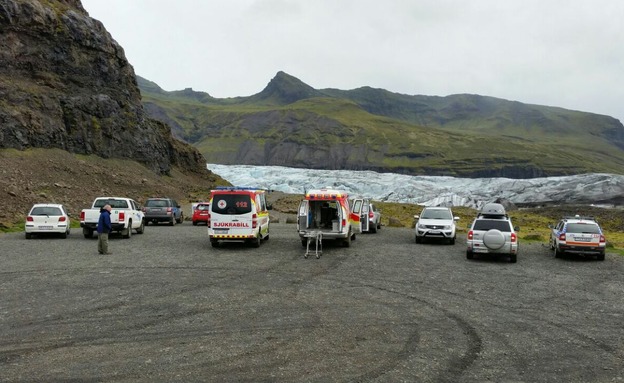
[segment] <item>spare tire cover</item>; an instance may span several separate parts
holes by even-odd
[[[497,250],[501,248],[505,245],[505,235],[500,231],[496,229],[491,229],[484,234],[483,238],[483,242],[485,246],[489,249],[493,250]]]

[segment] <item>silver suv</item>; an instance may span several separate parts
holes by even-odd
[[[455,244],[456,236],[456,228],[455,221],[459,220],[459,217],[454,216],[450,208],[446,207],[425,207],[420,215],[415,215],[414,217],[417,221],[415,227],[415,242],[420,243],[427,238],[443,240],[450,244]]]
[[[466,255],[467,259],[473,259],[475,254],[497,254],[508,255],[511,263],[517,262],[518,244],[518,238],[516,233],[520,228],[514,227],[502,204],[490,203],[484,206],[472,224],[467,235],[467,250]]]

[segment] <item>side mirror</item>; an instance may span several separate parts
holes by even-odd
[[[520,232],[520,229],[517,225],[515,228],[514,226],[514,231],[518,232],[519,230]]]
[[[419,219],[419,215],[414,215],[414,219]]]
[[[548,227],[548,228],[553,229],[554,227],[554,225],[553,224],[549,224]]]
[[[452,219],[454,219],[456,221],[460,220],[460,217],[456,216]]]
[[[273,209],[272,204],[268,204],[267,206],[267,210],[272,210]]]

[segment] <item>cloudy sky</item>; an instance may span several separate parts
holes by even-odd
[[[469,93],[609,115],[624,120],[624,0],[281,0],[81,0],[90,16],[101,21],[123,48],[136,73],[171,91],[190,87],[217,97],[247,96],[260,92],[280,69],[315,88],[353,89],[365,85],[400,93],[444,96],[459,93]]]

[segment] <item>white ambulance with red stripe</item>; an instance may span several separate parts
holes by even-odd
[[[224,242],[245,242],[259,248],[262,240],[269,240],[269,214],[265,190],[247,187],[219,187],[211,191],[209,203],[209,212],[207,225],[209,238],[212,246],[217,247]]]
[[[362,232],[360,217],[363,204],[363,199],[355,199],[349,202],[349,197],[347,192],[340,190],[326,188],[308,191],[301,202],[298,211],[298,231],[303,247],[307,246],[308,238],[318,233],[322,234],[322,239],[333,239],[342,242],[343,246],[349,247],[356,234]]]

